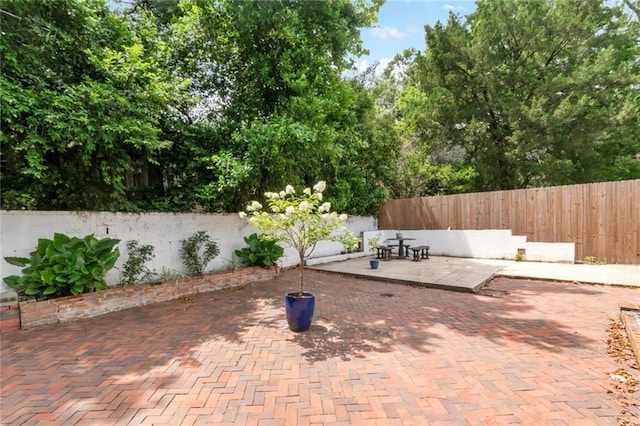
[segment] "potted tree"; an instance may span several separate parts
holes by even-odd
[[[381,233],[377,233],[376,235],[370,238],[368,242],[369,250],[370,252],[375,253],[376,251],[380,246],[380,240],[382,237]],[[377,269],[379,266],[379,260],[377,259],[371,259],[370,261],[370,265],[371,269]]]
[[[292,185],[287,185],[284,191],[265,193],[267,207],[266,211],[258,201],[252,201],[247,207],[246,212],[240,212],[240,217],[248,219],[250,223],[263,232],[262,237],[287,244],[295,250],[299,257],[299,290],[285,293],[285,304],[287,320],[291,331],[305,331],[310,327],[315,307],[315,294],[304,291],[304,268],[306,260],[312,253],[319,241],[334,241],[342,243],[345,249],[354,250],[359,241],[344,225],[348,215],[331,212],[331,203],[323,201],[323,193],[327,184],[321,180],[312,188],[306,188],[299,194]]]

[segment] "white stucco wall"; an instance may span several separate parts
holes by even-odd
[[[98,238],[107,237],[121,239],[119,246],[121,254],[115,268],[121,267],[127,259],[126,244],[127,240],[136,240],[141,244],[152,244],[155,249],[155,258],[147,264],[149,269],[158,273],[164,271],[185,272],[179,253],[182,241],[200,230],[205,230],[219,245],[221,254],[209,264],[207,271],[226,270],[238,262],[232,253],[245,245],[243,238],[257,230],[234,214],[113,213],[103,212],[0,211],[0,277],[21,273],[21,268],[10,265],[2,260],[8,256],[26,257],[35,247],[39,238],[52,238],[55,232],[78,237],[93,234]],[[574,243],[528,243],[525,236],[513,236],[510,230],[377,230],[377,220],[372,217],[350,217],[346,225],[357,237],[363,236],[363,254],[369,254],[368,242],[371,237],[381,234],[381,243],[402,231],[404,237],[415,238],[411,245],[430,245],[430,254],[446,256],[495,259],[514,259],[519,250],[524,250],[526,261],[568,262],[573,263],[575,254]],[[312,253],[311,259],[336,255],[343,250],[339,243],[321,242]],[[280,263],[284,268],[298,264],[297,252],[285,247],[285,254]],[[119,269],[113,269],[107,276],[107,284],[114,285],[121,281]],[[0,292],[7,287],[0,281]]]
[[[555,262],[574,263],[575,259],[575,243],[551,243],[527,242],[525,248],[526,251],[524,255],[525,260],[529,261],[550,262]]]
[[[185,272],[179,253],[182,241],[200,230],[205,230],[219,244],[220,254],[209,264],[207,271],[223,270],[232,267],[234,260],[234,251],[245,246],[243,238],[257,230],[239,218],[237,214],[203,214],[143,213],[139,214],[99,212],[16,211],[0,211],[0,253],[2,259],[0,263],[0,277],[21,273],[21,268],[10,265],[2,260],[8,256],[26,257],[34,249],[39,238],[52,238],[56,232],[79,237],[92,234],[99,238],[108,237],[120,239],[119,249],[122,253],[115,267],[121,267],[127,259],[126,244],[127,240],[137,240],[140,245],[151,244],[155,249],[155,257],[147,265],[150,270],[160,273],[163,269],[181,272]],[[371,217],[350,217],[346,225],[356,236],[360,236],[362,232],[377,228],[377,220]],[[320,243],[311,257],[323,256],[340,253],[342,246],[336,243]],[[284,267],[296,265],[298,261],[296,253],[287,248],[282,263]],[[121,279],[119,270],[114,268],[106,277],[108,284],[113,285],[119,283]],[[5,285],[1,282],[0,290],[5,289]]]
[[[514,236],[510,230],[406,230],[402,231],[394,230],[364,232],[364,250],[369,251],[369,239],[379,234],[381,243],[390,238],[394,238],[397,232],[401,232],[405,238],[416,238],[406,243],[413,246],[430,245],[429,253],[433,255],[458,257],[514,260],[519,250],[523,250],[525,260],[530,261],[563,262],[574,263],[575,251],[575,245],[571,243],[528,243],[525,236]]]

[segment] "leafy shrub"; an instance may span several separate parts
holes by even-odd
[[[140,246],[136,240],[129,240],[127,243],[127,251],[128,257],[123,266],[122,277],[122,284],[126,286],[139,282],[145,281],[155,275],[145,265],[154,255],[154,245],[142,245]]]
[[[257,233],[254,233],[249,236],[244,238],[244,240],[247,246],[234,252],[243,262],[250,266],[258,266],[267,267],[275,265],[278,260],[283,256],[284,250],[277,242],[271,239],[263,238],[259,237]]]
[[[98,240],[91,234],[81,239],[76,237],[69,237],[63,234],[55,233],[53,240],[45,239],[39,239],[36,249],[30,253],[30,258],[16,257],[5,257],[5,261],[13,265],[23,267],[21,276],[9,276],[4,278],[4,282],[20,294],[34,297],[38,299],[48,299],[107,289],[107,285],[104,279],[107,272],[115,265],[120,253],[116,246],[120,240],[108,238]]]
[[[187,273],[192,276],[203,275],[207,266],[219,253],[219,248],[217,243],[210,238],[206,231],[198,231],[192,236],[182,242],[182,246],[180,251],[180,255],[187,270]]]

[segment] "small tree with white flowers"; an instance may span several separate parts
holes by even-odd
[[[252,201],[247,207],[246,212],[240,212],[240,217],[247,218],[250,223],[263,232],[262,238],[266,238],[285,243],[292,247],[297,251],[300,261],[299,265],[300,277],[299,293],[303,294],[305,260],[310,256],[319,241],[334,241],[342,243],[346,250],[354,250],[358,244],[358,239],[345,227],[344,223],[347,219],[347,215],[331,212],[331,203],[323,201],[323,193],[327,184],[323,181],[319,181],[313,188],[305,188],[301,193],[297,193],[293,186],[289,185],[282,191],[265,193],[268,211],[263,210],[263,205],[256,201]]]

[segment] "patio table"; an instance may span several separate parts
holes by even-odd
[[[400,243],[398,244],[399,248],[398,259],[403,259],[407,257],[408,257],[405,252],[404,242],[407,241],[415,240],[415,238],[406,238],[402,237],[404,238],[388,238],[388,241],[397,241]]]

